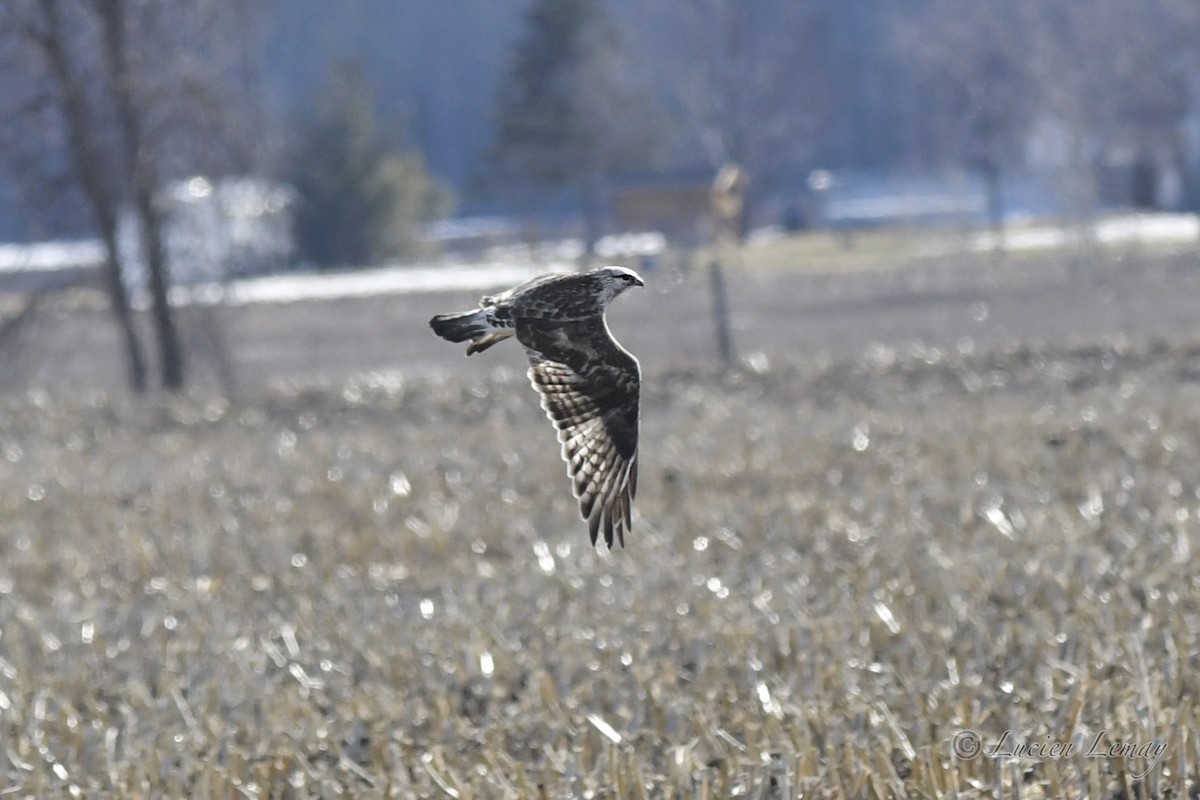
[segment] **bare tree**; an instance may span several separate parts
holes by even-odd
[[[771,188],[771,177],[781,167],[803,162],[812,152],[812,138],[819,125],[830,88],[819,85],[824,55],[821,32],[828,19],[823,1],[767,0],[751,3],[734,0],[688,0],[684,3],[662,2],[655,8],[662,17],[652,28],[664,35],[665,42],[643,42],[642,49],[663,79],[658,82],[665,103],[685,138],[679,145],[685,152],[699,152],[714,170],[725,164],[736,164],[746,171],[756,192]]]
[[[105,251],[104,274],[113,314],[124,340],[129,386],[139,393],[146,388],[146,370],[144,353],[133,322],[129,298],[124,284],[117,240],[119,192],[107,158],[107,143],[98,136],[105,124],[94,104],[95,87],[89,77],[92,68],[71,49],[92,34],[86,19],[54,0],[17,0],[0,7],[0,30],[6,31],[4,68],[32,71],[31,92],[16,108],[6,109],[10,124],[7,138],[10,143],[40,140],[26,137],[30,127],[62,126],[71,172],[86,201]],[[13,147],[19,158],[33,158],[21,148]]]
[[[1184,155],[1181,138],[1185,116],[1195,110],[1196,76],[1200,70],[1200,7],[1189,0],[1098,0],[1086,3],[1052,3],[1024,0],[996,3],[983,0],[926,0],[910,9],[896,39],[899,49],[910,56],[909,62],[924,74],[925,105],[943,155],[981,172],[988,187],[990,215],[998,227],[1002,213],[1003,173],[1040,151],[1044,167],[1050,167],[1069,210],[1084,223],[1101,200],[1102,173],[1114,167],[1153,174],[1160,168],[1182,171]]]
[[[222,165],[245,166],[235,132],[236,110],[246,109],[243,51],[229,45],[247,37],[246,14],[254,8],[253,0],[229,2],[173,0],[13,0],[0,6],[0,37],[5,52],[13,56],[2,65],[37,87],[30,102],[7,111],[26,126],[50,123],[63,130],[71,179],[85,197],[106,254],[105,275],[113,310],[126,342],[131,386],[139,390],[146,385],[144,361],[131,316],[116,233],[121,207],[129,207],[137,224],[138,236],[149,279],[162,385],[171,390],[184,385],[184,357],[169,298],[170,277],[163,237],[164,211],[155,199],[163,181],[202,169],[210,172]],[[54,162],[55,137],[35,137],[32,141],[49,151],[47,161]]]
[[[818,65],[822,56],[814,33],[824,20],[822,1],[768,0],[752,3],[735,0],[689,0],[684,3],[660,2],[653,6],[658,18],[648,29],[663,38],[643,41],[640,46],[659,77],[657,83],[664,103],[680,134],[675,158],[687,162],[702,158],[714,170],[712,228],[714,252],[709,268],[713,315],[719,357],[727,367],[735,358],[723,261],[730,256],[745,234],[754,198],[746,189],[761,194],[773,188],[771,179],[811,155],[811,138],[816,129],[825,93],[817,90]]]
[[[146,100],[130,63],[128,0],[92,0],[102,31],[104,58],[121,138],[123,161],[132,201],[139,224],[143,255],[149,275],[163,384],[171,390],[182,386],[184,378],[183,357],[168,298],[168,277],[165,248],[162,240],[163,214],[153,199],[160,175],[155,153],[148,143],[145,129],[146,123],[142,103]]]
[[[1070,192],[1077,212],[1086,218],[1099,200],[1099,171],[1109,167],[1143,164],[1180,166],[1182,122],[1196,99],[1190,96],[1196,72],[1200,31],[1195,4],[1170,0],[1099,0],[1086,4],[1029,3],[1036,13],[1025,31],[1026,56],[1036,76],[1041,116],[1060,126],[1069,145],[1067,162]]]
[[[1030,21],[1029,4],[1021,0],[1009,3],[993,3],[982,0],[932,0],[897,30],[898,45],[914,56],[915,67],[924,73],[931,105],[926,109],[941,145],[941,152],[961,165],[978,172],[986,185],[988,216],[1000,243],[1005,211],[1003,188],[1005,172],[1021,159],[1024,142],[1037,110],[1036,80],[1026,47]]]
[[[1149,186],[1134,189],[1135,204],[1157,206],[1158,200],[1155,184],[1159,175],[1166,171],[1181,173],[1184,169],[1182,139],[1184,118],[1195,109],[1193,92],[1200,63],[1200,14],[1195,3],[1181,3],[1174,0],[1135,0],[1121,3],[1105,0],[1089,19],[1076,13],[1075,24],[1092,24],[1086,47],[1102,54],[1096,67],[1101,71],[1102,83],[1091,86],[1098,113],[1095,121],[1099,160],[1106,165],[1133,165],[1135,175],[1143,171],[1150,176]]]

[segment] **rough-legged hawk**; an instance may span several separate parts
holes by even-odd
[[[540,276],[501,294],[482,298],[479,309],[435,317],[430,321],[435,334],[455,343],[470,340],[466,355],[480,352],[513,335],[524,346],[530,363],[529,378],[540,394],[543,407],[556,428],[569,475],[593,544],[602,527],[606,544],[612,548],[615,534],[622,547],[631,523],[631,504],[636,493],[640,374],[639,362],[612,337],[604,316],[609,301],[629,287],[645,285],[632,270],[610,266],[578,274],[553,274]]]

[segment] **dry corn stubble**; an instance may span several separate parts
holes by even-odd
[[[969,357],[925,350],[737,375],[651,375],[644,398],[642,487],[628,549],[599,555],[587,547],[552,436],[523,379],[462,382],[369,377],[338,387],[279,388],[250,402],[196,397],[138,403],[32,395],[0,406],[0,792],[29,796],[380,797],[679,796],[990,796],[1020,782],[1026,797],[1186,796],[1198,764],[1195,654],[1200,651],[1200,589],[1193,565],[1200,505],[1200,349],[1018,349]],[[978,731],[987,747],[1010,729],[1023,741],[1070,741],[1106,730],[1113,741],[1168,743],[1162,759],[955,758],[949,741],[963,727]]]

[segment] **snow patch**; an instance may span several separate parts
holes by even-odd
[[[569,264],[559,262],[535,266],[509,263],[421,267],[390,267],[349,272],[280,274],[235,280],[223,285],[214,283],[172,287],[171,304],[180,305],[225,303],[232,305],[280,303],[367,297],[390,294],[453,291],[481,291],[514,285],[541,274],[572,271]],[[135,299],[135,305],[146,305],[150,300],[142,292]]]

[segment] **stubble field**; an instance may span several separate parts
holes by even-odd
[[[641,487],[629,547],[609,554],[589,548],[553,438],[513,352],[471,360],[416,328],[463,297],[407,300],[413,335],[397,340],[410,364],[450,363],[441,377],[422,369],[245,388],[232,398],[212,393],[135,401],[77,388],[18,392],[0,401],[0,797],[1090,797],[1194,797],[1200,768],[1200,577],[1195,568],[1200,509],[1200,347],[1185,330],[1195,269],[1177,260],[1081,282],[1060,266],[958,274],[927,284],[812,283],[799,306],[788,306],[770,281],[735,285],[735,330],[752,366],[727,374],[702,365],[708,335],[668,335],[685,308],[703,308],[703,293],[632,298],[612,326],[645,363]],[[240,318],[242,332],[274,330],[264,308]],[[926,343],[839,351],[869,337]],[[386,341],[349,348],[345,352],[380,359]],[[331,333],[360,315],[321,319]],[[820,340],[830,356],[807,353]]]
[[[376,376],[318,388],[278,388],[238,403],[211,396],[133,403],[96,396],[63,400],[40,394],[4,402],[0,435],[0,787],[5,796],[378,797],[578,797],[991,796],[1020,782],[1025,796],[1187,797],[1195,788],[1200,598],[1195,562],[1200,411],[1200,347],[1013,349],[978,356],[915,350],[739,374],[661,373],[646,381],[640,516],[626,550],[600,554],[587,547],[548,428],[522,375],[494,374],[474,380]],[[1162,757],[989,758],[1007,729],[1021,742],[1164,744]],[[951,751],[956,732],[978,731],[985,754]]]

